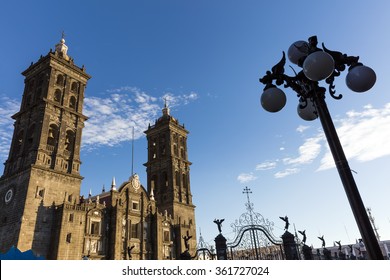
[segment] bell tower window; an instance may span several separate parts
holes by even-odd
[[[73,82],[71,86],[71,91],[76,92],[77,92],[78,88],[78,84],[75,82]]]
[[[177,156],[178,156],[178,149],[177,144],[174,144],[174,155]]]
[[[47,145],[49,145],[53,147],[54,148],[56,140],[56,138],[58,134],[58,128],[55,124],[51,124],[49,128],[49,131],[47,141]]]
[[[73,96],[71,96],[69,100],[69,107],[72,109],[76,109],[76,98]]]
[[[13,152],[14,156],[18,156],[20,152],[23,145],[23,138],[24,132],[25,131],[21,130],[17,133],[15,144],[14,142],[14,150]]]
[[[65,150],[66,150],[70,152],[73,150],[75,137],[74,132],[70,130],[69,129],[66,133],[65,146]]]
[[[168,186],[168,176],[166,172],[163,173],[164,187],[167,188]]]
[[[36,92],[36,96],[35,97],[37,100],[42,97],[42,88],[40,87],[38,88],[37,88]]]
[[[63,86],[64,84],[64,79],[63,75],[59,74],[57,77],[56,82],[57,85]]]
[[[62,94],[61,90],[60,89],[56,89],[54,95],[54,101],[59,103],[61,102]]]
[[[35,124],[32,124],[28,130],[27,137],[28,137],[27,141],[27,145],[31,148],[33,144],[34,140],[35,130]]]
[[[33,96],[32,92],[29,92],[26,97],[26,106],[28,106],[32,104]]]
[[[31,80],[28,86],[28,92],[32,92],[34,88],[35,81],[33,80]]]
[[[160,140],[160,152],[161,156],[165,156],[166,154],[166,147],[165,138],[163,135],[162,138]]]
[[[157,153],[156,140],[154,139],[151,144],[151,159],[156,159],[157,157]]]

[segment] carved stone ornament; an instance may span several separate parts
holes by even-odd
[[[139,189],[141,184],[140,183],[139,177],[138,174],[133,174],[135,175],[132,175],[130,179],[131,185],[134,189],[135,191],[139,191],[137,190]]]

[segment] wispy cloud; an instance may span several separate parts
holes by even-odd
[[[2,164],[8,156],[11,141],[13,133],[13,126],[14,120],[10,118],[14,114],[19,110],[20,106],[20,101],[11,99],[5,96],[0,96],[0,160]]]
[[[171,92],[166,92],[162,97],[163,99],[167,101],[167,105],[172,108],[181,105],[186,105],[195,100],[198,99],[198,94],[194,92],[191,92],[187,94],[177,95],[175,95]]]
[[[82,146],[84,150],[91,150],[103,146],[115,146],[121,143],[132,139],[132,129],[134,126],[134,135],[135,139],[142,137],[149,124],[153,124],[155,120],[161,113],[161,108],[163,104],[162,98],[165,97],[169,100],[169,107],[177,107],[186,105],[198,98],[198,93],[192,92],[181,94],[176,94],[172,92],[166,93],[161,98],[155,97],[136,87],[127,86],[108,90],[102,94],[84,98],[84,105],[83,114],[89,118],[85,123],[82,138]],[[10,117],[19,111],[20,101],[11,99],[7,97],[0,96],[0,159],[3,163],[8,155],[13,132],[13,121]]]
[[[84,107],[84,112],[89,118],[85,125],[82,142],[83,148],[92,149],[101,146],[114,146],[124,141],[132,140],[132,128],[134,128],[134,134],[135,138],[141,137],[148,124],[157,116],[160,107],[157,101],[159,100],[136,88],[130,87],[124,87],[122,88],[108,91],[103,97],[94,96],[85,98]]]
[[[277,163],[276,161],[267,161],[256,165],[255,170],[259,171],[266,170],[274,169],[276,167]]]
[[[256,180],[257,178],[252,172],[250,173],[242,173],[238,175],[237,180],[241,183],[245,183]]]
[[[152,96],[138,88],[127,86],[108,90],[104,97],[97,97],[85,98],[84,114],[90,118],[86,123],[83,133],[83,148],[92,149],[101,146],[115,146],[122,142],[132,140],[132,129],[134,126],[134,135],[135,139],[139,138],[143,136],[143,131],[147,129],[148,125],[154,123],[154,120],[159,116],[163,98],[167,101],[170,108],[185,105],[199,97],[194,91],[187,94],[176,95],[172,92],[166,93],[160,99]]]
[[[282,178],[290,175],[295,174],[300,172],[300,169],[298,168],[288,168],[282,171],[280,171],[274,174],[274,177],[277,178]]]
[[[306,130],[310,128],[310,126],[308,126],[300,125],[296,130],[297,132],[302,133]]]
[[[365,106],[363,111],[351,111],[347,112],[346,117],[337,121],[339,125],[337,129],[342,146],[348,159],[356,159],[357,161],[364,162],[373,160],[382,157],[390,155],[390,103],[388,103],[382,108],[374,108],[370,105]],[[335,167],[333,159],[328,147],[327,151],[321,160],[320,166],[318,170],[324,170],[330,168]]]
[[[370,105],[365,106],[359,111],[355,110],[347,112],[344,117],[334,120],[340,140],[346,155],[349,160],[354,159],[361,162],[369,161],[390,155],[390,103],[386,103],[382,108],[374,108]],[[299,173],[304,165],[313,164],[318,166],[317,171],[320,171],[335,167],[334,161],[330,151],[324,134],[322,130],[318,130],[307,137],[303,138],[303,142],[297,149],[297,155],[293,157],[275,158],[276,160],[266,161],[255,166],[255,171],[264,171],[273,170],[275,178],[280,178]],[[307,134],[310,127],[301,125],[296,130],[300,135],[304,132]],[[251,174],[252,178],[256,178],[255,174],[249,173],[242,174]],[[284,169],[279,171],[275,170],[279,167]],[[284,148],[279,151],[284,151]]]
[[[284,158],[283,160],[284,164],[289,165],[300,165],[309,164],[313,162],[318,156],[321,150],[321,142],[323,139],[322,135],[320,135],[312,138],[305,139],[305,141],[298,149],[299,154],[300,155],[295,158]]]

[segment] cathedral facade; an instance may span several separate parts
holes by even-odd
[[[87,74],[84,67],[78,67],[67,53],[68,49],[63,38],[54,49],[30,66],[22,73],[25,77],[25,86],[20,111],[13,115],[14,129],[9,155],[5,163],[4,173],[0,180],[0,252],[4,253],[13,246],[22,251],[31,250],[36,254],[47,259],[75,260],[84,258],[93,259],[187,259],[196,254],[196,238],[195,207],[193,203],[190,185],[190,164],[187,152],[187,139],[188,131],[169,113],[169,109],[165,104],[160,118],[145,131],[148,145],[148,159],[145,164],[147,176],[147,187],[142,186],[137,174],[131,174],[129,180],[117,186],[114,179],[109,190],[95,196],[84,197],[80,195],[81,182],[83,178],[80,174],[80,152],[82,131],[87,118],[82,112],[86,85],[91,76]]]

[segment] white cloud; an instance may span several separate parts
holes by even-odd
[[[376,109],[369,105],[365,106],[363,111],[351,111],[347,112],[346,117],[336,122],[340,124],[337,129],[338,134],[346,156],[348,160],[353,159],[362,162],[370,161],[382,157],[390,155],[390,103],[388,103],[382,108]],[[318,170],[323,170],[334,167],[334,161],[329,149],[328,150],[321,160],[321,164]]]
[[[115,146],[121,142],[131,140],[133,126],[135,133],[135,138],[141,137],[148,124],[156,117],[159,110],[159,104],[151,103],[157,99],[137,91],[123,92],[119,95],[115,93],[110,94],[102,98],[98,97],[85,98],[84,107],[84,112],[89,118],[85,125],[83,132],[82,144],[84,148],[90,149],[100,145]]]
[[[361,162],[370,161],[382,157],[390,155],[390,103],[386,103],[382,108],[375,108],[371,105],[366,105],[359,111],[354,110],[347,112],[343,118],[334,120],[340,140],[348,160],[353,159]],[[323,131],[319,130],[316,134],[304,139],[302,144],[298,147],[298,155],[295,157],[288,157],[281,159],[286,169],[273,174],[275,178],[282,178],[300,172],[300,167],[304,165],[313,164],[318,164],[317,172],[319,171],[335,167],[334,160],[330,151]],[[274,169],[279,159],[272,161],[267,161],[256,165],[255,170],[260,171]],[[309,126],[300,126],[295,130],[299,133],[306,132]],[[284,148],[279,150],[284,152]]]
[[[88,116],[89,120],[85,124],[82,143],[89,150],[101,145],[114,146],[124,141],[128,141],[132,139],[132,130],[134,126],[134,135],[135,139],[142,137],[149,124],[153,124],[156,118],[159,116],[162,103],[162,100],[152,96],[138,88],[126,86],[115,89],[108,90],[106,96],[102,97],[97,97],[85,98],[84,114]],[[172,93],[168,93],[163,96],[167,101],[169,107],[185,105],[199,97],[194,91],[188,94],[176,95]]]
[[[311,127],[309,126],[300,125],[296,130],[297,132],[302,133],[309,128]]]
[[[259,171],[266,170],[274,169],[276,167],[277,163],[275,161],[271,162],[273,161],[267,161],[256,165],[255,170]]]
[[[245,183],[256,180],[257,178],[252,172],[250,173],[242,173],[238,175],[237,180],[241,183]]]
[[[298,173],[301,170],[297,168],[288,168],[283,171],[280,171],[274,174],[274,177],[277,178],[281,178],[294,174]]]
[[[19,111],[20,105],[20,101],[11,99],[4,96],[0,96],[0,160],[2,164],[8,156],[11,141],[13,133],[13,126],[14,120],[10,117],[14,114]]]
[[[170,92],[166,92],[163,96],[163,100],[166,100],[168,106],[172,108],[181,105],[186,105],[195,100],[198,99],[198,94],[194,92],[191,92],[187,94],[178,95],[174,95],[174,94]]]
[[[134,135],[135,139],[142,137],[149,124],[153,124],[155,120],[161,113],[161,109],[163,102],[161,98],[154,97],[138,88],[126,86],[121,88],[107,90],[104,95],[86,97],[84,100],[83,114],[89,118],[85,123],[82,136],[82,143],[83,149],[90,150],[100,146],[113,146],[132,139],[132,132],[133,126],[135,131]],[[13,132],[13,121],[10,117],[20,110],[20,101],[11,99],[7,97],[0,96],[0,159],[3,163],[8,155]],[[191,92],[184,94],[176,95],[173,93],[168,94],[176,107],[185,105],[198,98],[197,93]]]
[[[318,156],[321,150],[321,145],[320,143],[323,138],[322,136],[317,136],[315,137],[306,139],[304,143],[298,148],[299,154],[299,156],[295,158],[284,158],[283,161],[286,165],[298,165],[309,164],[313,162]]]

